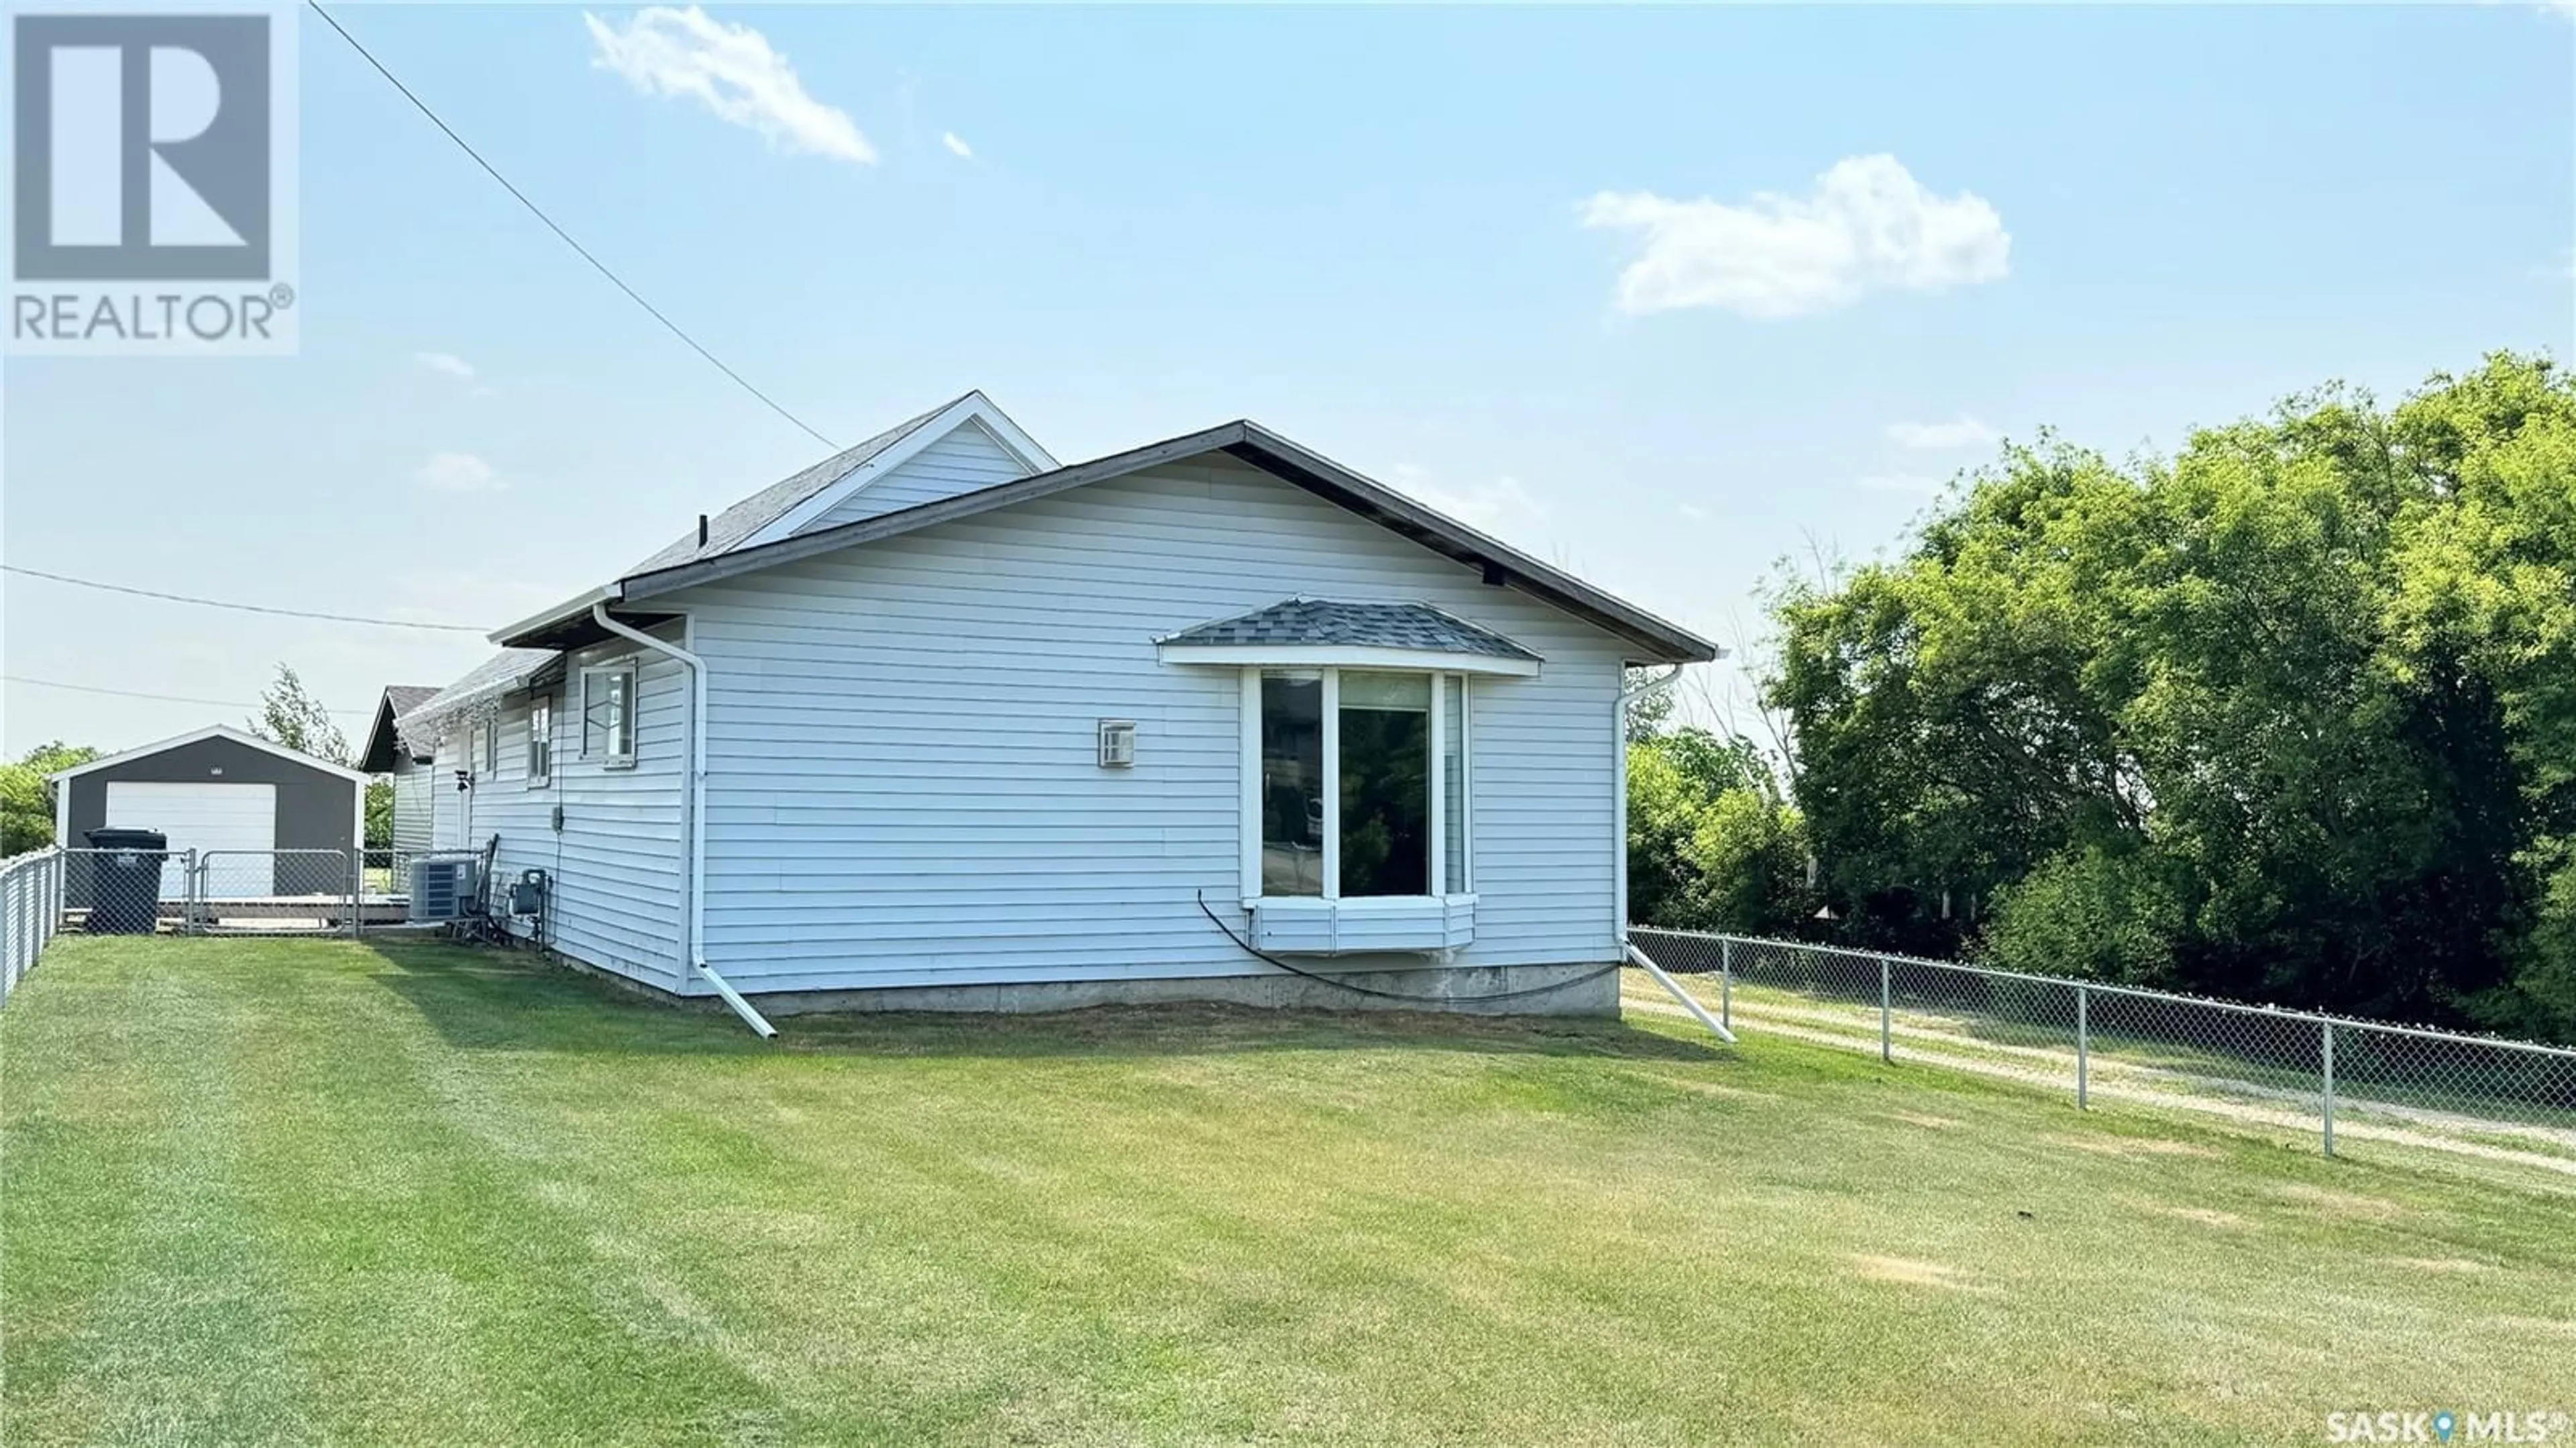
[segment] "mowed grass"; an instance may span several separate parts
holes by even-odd
[[[1755,1036],[1729,1051],[1680,1021],[1570,1023],[1162,1009],[1053,1017],[791,1021],[780,1044],[759,1044],[728,1017],[670,1009],[513,957],[424,946],[74,938],[59,941],[0,1018],[1,1441],[33,1443],[1503,1443],[2316,1442],[2332,1410],[2576,1408],[2576,1205],[2567,1197],[2345,1160],[2137,1113],[2083,1115],[2047,1094]]]

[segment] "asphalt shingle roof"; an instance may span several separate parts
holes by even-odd
[[[1422,603],[1351,603],[1294,597],[1250,613],[1197,625],[1160,641],[1172,645],[1331,645],[1406,649],[1538,661],[1540,656],[1506,637]]]
[[[409,712],[441,691],[437,686],[419,686],[387,685],[383,691],[396,719]]]
[[[472,711],[479,704],[496,699],[526,682],[547,666],[556,664],[560,656],[552,650],[505,648],[452,684],[398,714],[395,726],[405,745],[421,755],[432,752],[449,722]]]
[[[629,575],[646,573],[725,554],[856,469],[888,450],[929,420],[957,404],[954,399],[804,469],[741,500],[709,519],[707,541],[701,546],[695,529],[625,571]]]

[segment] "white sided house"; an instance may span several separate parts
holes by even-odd
[[[400,717],[408,748],[433,756],[437,844],[477,848],[497,836],[496,878],[546,871],[549,911],[515,926],[572,959],[666,993],[747,997],[762,1013],[822,1008],[1037,1009],[1112,1001],[1188,999],[1613,1013],[1624,943],[1623,669],[1713,659],[1713,645],[1246,421],[1063,467],[980,394],[970,394],[753,495],[604,586],[493,635],[504,653]]]

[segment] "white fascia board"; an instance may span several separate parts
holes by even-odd
[[[577,617],[588,617],[592,603],[615,602],[621,595],[617,584],[611,584],[590,589],[575,597],[493,631],[486,635],[488,641],[507,647],[509,639]]]
[[[363,784],[370,778],[365,773],[296,751],[227,724],[215,724],[55,772],[47,778],[57,783],[98,770],[212,738],[221,738]]]
[[[1371,646],[1286,644],[1229,644],[1207,645],[1161,643],[1157,645],[1160,661],[1177,664],[1246,667],[1336,667],[1473,674],[1512,677],[1537,677],[1541,670],[1540,661],[1444,651]]]
[[[776,542],[795,535],[872,482],[896,470],[961,427],[976,425],[1019,462],[1029,475],[1055,471],[1062,465],[979,391],[968,394],[912,429],[897,443],[864,462],[736,545],[730,552]]]

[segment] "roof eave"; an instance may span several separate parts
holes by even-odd
[[[1379,514],[1373,520],[1459,562],[1482,567],[1490,583],[1514,586],[1599,623],[1626,638],[1659,650],[1650,661],[1672,663],[1711,662],[1724,654],[1715,644],[1601,590],[1247,420],[1244,440],[1224,450],[1313,491],[1342,494],[1367,503]]]
[[[1540,676],[1544,661],[1534,657],[1512,657],[1452,650],[1327,643],[1166,643],[1157,644],[1157,658],[1166,663],[1228,667],[1339,667],[1456,673],[1529,678]]]
[[[1250,422],[1240,420],[1073,466],[832,528],[820,529],[712,558],[627,576],[615,586],[618,597],[632,602],[827,553],[1219,450],[1350,509],[1459,562],[1478,567],[1492,584],[1518,587],[1642,647],[1638,662],[1681,663],[1713,661],[1724,654],[1716,645],[1462,524]]]
[[[503,647],[552,647],[538,640],[570,623],[590,620],[592,604],[617,601],[621,595],[620,584],[610,583],[590,590],[490,633],[486,639]]]

